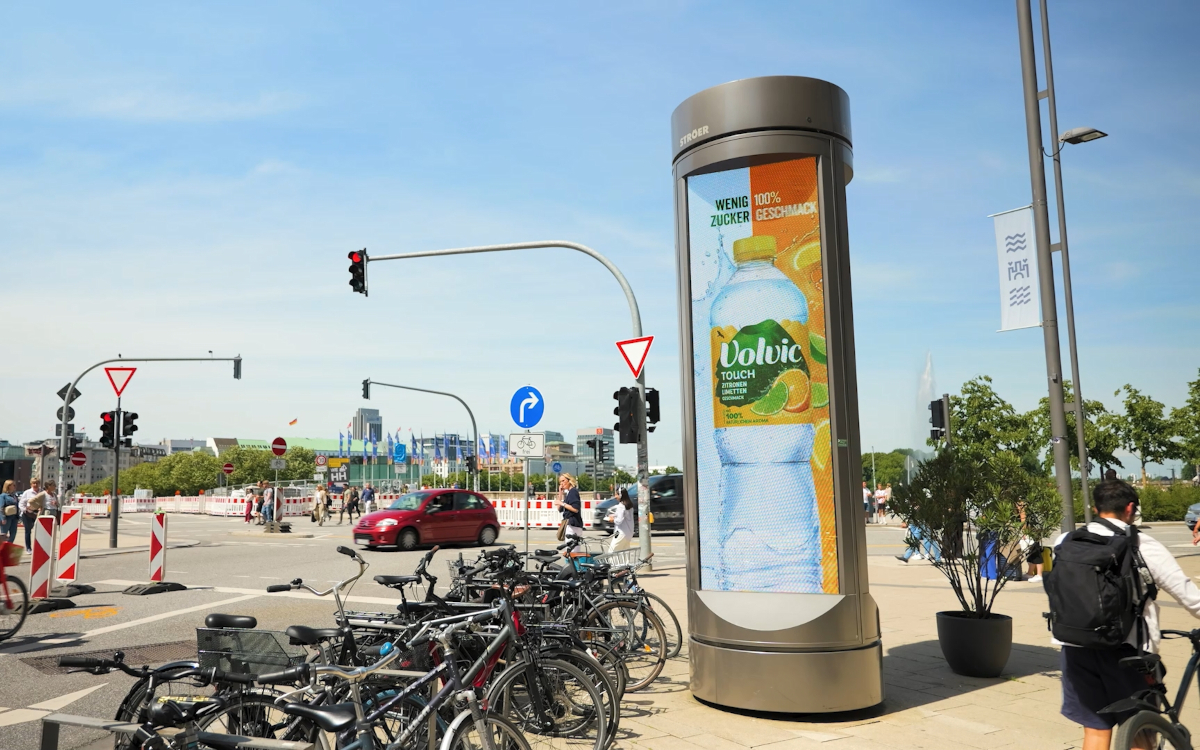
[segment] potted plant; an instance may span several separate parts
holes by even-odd
[[[892,505],[911,530],[907,543],[913,551],[929,550],[933,565],[946,576],[962,609],[936,613],[939,643],[950,668],[958,674],[977,677],[1000,676],[1011,653],[1012,618],[992,611],[997,596],[1011,577],[1019,579],[1022,561],[1015,551],[1023,534],[1039,537],[1056,522],[1056,498],[1044,479],[1031,474],[1014,454],[1002,451],[985,458],[948,448],[922,464],[909,484],[896,490]],[[1017,503],[1024,503],[1027,520],[1023,525]]]

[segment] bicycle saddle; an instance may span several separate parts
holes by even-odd
[[[560,556],[560,553],[556,550],[540,549],[536,549],[533,554],[535,557],[552,558],[556,558]]]
[[[206,628],[219,629],[229,628],[236,629],[251,629],[256,628],[257,624],[256,618],[251,616],[233,615],[227,614],[213,613],[206,616],[205,621]]]
[[[407,584],[417,583],[421,581],[421,577],[414,575],[376,575],[373,580],[378,584],[389,587]]]
[[[576,579],[556,579],[544,581],[544,585],[550,588],[567,590],[568,589],[575,589],[582,585],[582,582]]]
[[[297,703],[288,703],[283,706],[284,712],[290,715],[298,716],[312,720],[323,730],[328,732],[337,733],[349,728],[357,719],[354,704],[347,702],[332,705],[315,707]]]
[[[336,628],[328,628],[318,629],[300,625],[291,625],[285,631],[293,645],[315,645],[321,642],[339,637],[342,633]]]
[[[1126,668],[1132,669],[1140,673],[1149,675],[1155,673],[1161,663],[1161,658],[1158,654],[1148,653],[1144,653],[1136,656],[1126,657],[1119,660],[1119,665]]]

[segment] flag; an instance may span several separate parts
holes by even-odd
[[[451,456],[449,435],[444,433],[442,439],[443,449],[446,461],[449,462]]]
[[[343,458],[343,433],[339,432],[339,439],[338,458]]]
[[[412,461],[417,462],[419,454],[417,443],[417,439],[414,434],[411,438],[411,449]]]
[[[376,438],[372,437],[371,444],[372,442],[372,456],[373,460],[377,460],[378,456],[378,442]]]
[[[363,463],[366,464],[367,454],[367,440],[363,439],[362,452]]]
[[[390,459],[394,452],[394,444],[393,439],[391,433],[387,433],[387,455]]]
[[[297,424],[298,420],[298,419],[299,418],[291,420],[288,424],[290,425],[288,426],[293,426]]]
[[[1001,325],[999,330],[1004,331],[1041,326],[1038,271],[1032,207],[1021,208],[993,215],[998,258],[1000,290]]]
[[[442,453],[441,442],[437,440],[436,434],[435,433],[434,444],[434,461],[436,462],[442,460]]]
[[[456,460],[461,462],[463,457],[462,452],[461,444],[456,444],[455,448],[456,450]]]
[[[491,461],[493,457],[493,450],[492,437],[490,434],[485,436],[486,455],[488,460]]]
[[[500,444],[501,460],[507,460],[509,454],[507,438],[501,437],[500,440]]]

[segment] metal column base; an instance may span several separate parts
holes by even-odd
[[[882,678],[882,647],[879,641],[862,649],[815,652],[767,652],[732,649],[704,644],[689,636],[691,691],[697,699],[730,708],[783,713],[826,713],[856,710],[878,705],[884,698]]]

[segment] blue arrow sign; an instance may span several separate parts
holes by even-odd
[[[513,420],[519,427],[527,429],[536,426],[542,418],[544,411],[544,400],[538,390],[531,386],[525,386],[518,389],[514,394],[510,403],[510,413]]]
[[[552,465],[552,471],[557,474],[557,473],[561,473],[562,469],[562,464],[556,461]]]

